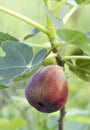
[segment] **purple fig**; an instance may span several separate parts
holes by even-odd
[[[57,65],[51,65],[49,66],[48,66],[44,68],[35,74],[29,81],[26,86],[25,90],[25,94],[28,101],[33,107],[42,112],[49,113],[54,112],[59,110],[63,107],[64,107],[67,101],[68,95],[68,87],[67,83],[63,69],[64,68]]]

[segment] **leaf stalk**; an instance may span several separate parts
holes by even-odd
[[[74,6],[66,15],[63,19],[63,23],[66,24],[66,23],[73,14],[80,6],[76,5],[78,6]]]
[[[9,9],[3,6],[0,6],[0,10],[4,12],[17,18],[33,26],[39,30],[46,34],[48,33],[48,29],[42,25],[35,21],[30,18],[27,17],[21,14],[16,12],[16,11]]]
[[[90,56],[62,56],[61,59],[65,61],[65,60],[76,59],[86,59],[90,60]]]

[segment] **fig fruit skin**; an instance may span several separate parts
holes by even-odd
[[[29,80],[25,88],[25,95],[29,103],[30,104],[39,111],[41,112],[48,113],[55,112],[59,110],[63,107],[64,107],[67,101],[68,97],[68,87],[67,83],[63,69],[64,68],[57,65],[49,65],[38,72]]]

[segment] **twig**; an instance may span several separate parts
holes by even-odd
[[[64,127],[63,123],[64,125],[64,117],[66,113],[65,108],[64,106],[60,111],[60,117],[58,121],[59,123],[58,127],[59,125],[59,129],[57,130],[64,130],[63,125]]]

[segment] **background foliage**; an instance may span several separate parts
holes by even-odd
[[[0,89],[0,130],[29,130],[27,129],[34,130],[57,130],[57,123],[59,112],[58,112],[51,114],[44,114],[37,111],[35,109],[28,105],[24,95],[24,88],[27,81],[27,79],[24,80],[26,81],[19,81],[13,84],[13,85],[14,86],[4,90]],[[65,119],[65,130],[69,129],[70,130],[90,130],[90,83],[82,80],[78,78],[68,70],[68,68],[66,65],[66,76],[68,81],[69,89],[69,99],[67,105],[67,113]],[[45,17],[45,13],[43,9],[41,4],[41,0],[26,0],[22,2],[22,0],[16,0],[14,1],[10,0],[4,1],[6,0],[0,0],[0,4],[17,11],[35,20],[44,25],[46,25]],[[0,32],[4,32],[7,33],[7,32],[21,41],[23,41],[23,37],[30,33],[33,28],[29,25],[13,17],[8,15],[1,12],[0,13]],[[90,31],[90,17],[88,12],[90,12],[90,5],[87,5],[77,10],[68,21],[66,25],[67,28],[72,29],[76,29],[80,31],[86,32]],[[30,43],[35,43],[40,44],[43,42],[47,45],[46,40],[47,42],[47,37],[43,33],[39,33],[38,35],[27,40],[27,45],[30,41]],[[58,13],[58,16],[62,17],[64,16],[66,11],[67,11],[66,8],[63,8],[62,11]],[[34,54],[36,54],[38,50],[42,49],[34,47]],[[1,49],[0,54],[4,55]],[[53,5],[53,7],[56,1],[54,1]]]

